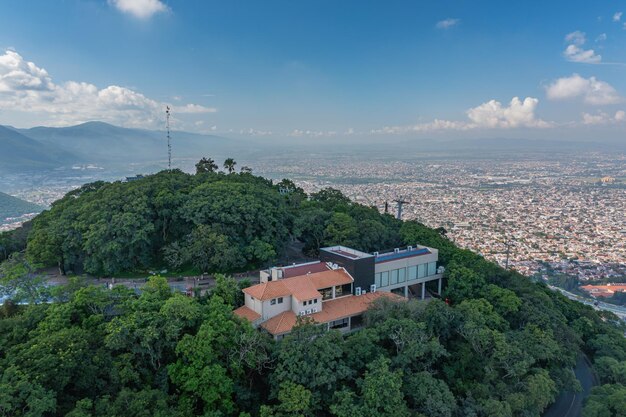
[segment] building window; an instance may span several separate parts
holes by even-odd
[[[413,280],[417,279],[417,266],[412,266],[408,268],[408,280]]]
[[[277,301],[276,299],[272,299],[270,302],[271,305],[275,305]]]
[[[327,288],[319,290],[319,291],[322,295],[322,300],[325,300],[332,299],[332,287],[328,288]]]
[[[394,285],[398,283],[398,270],[396,269],[391,271],[391,285]]]
[[[317,304],[318,303],[318,299],[314,299],[314,303]]]
[[[426,276],[426,264],[422,264],[418,265],[418,273],[417,277],[420,278],[422,278]]]
[[[381,287],[384,287],[389,285],[389,272],[387,271],[381,273]]]
[[[338,329],[345,328],[349,326],[349,318],[345,318],[343,319],[337,320],[330,322],[330,329]]]
[[[340,285],[335,287],[335,297],[339,297],[343,295],[342,285],[341,287]]]
[[[432,263],[428,263],[428,275],[435,275],[436,273],[436,262],[430,262]]]
[[[377,287],[381,287],[381,273],[376,273],[375,276],[375,283]]]
[[[278,305],[279,304],[282,304],[283,302],[283,297],[279,297],[277,300]]]
[[[398,270],[398,282],[403,283],[401,282],[405,282],[406,278],[405,275],[406,269],[404,268],[402,268]]]

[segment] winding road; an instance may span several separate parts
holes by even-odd
[[[598,384],[597,378],[592,370],[590,361],[584,354],[578,358],[574,372],[581,385],[582,389],[580,393],[567,392],[563,392],[558,396],[556,400],[546,411],[542,417],[581,417],[584,399],[589,395],[592,387]]]

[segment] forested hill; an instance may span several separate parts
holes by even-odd
[[[196,175],[166,171],[131,183],[93,183],[73,191],[33,221],[25,253],[15,253],[0,266],[0,283],[32,304],[25,307],[6,302],[0,316],[0,416],[340,416],[457,416],[539,416],[559,392],[579,387],[571,369],[582,351],[592,359],[603,385],[595,389],[585,409],[585,416],[619,416],[626,407],[626,340],[616,318],[570,300],[512,271],[507,271],[469,251],[459,249],[445,237],[445,231],[435,231],[415,222],[403,222],[351,201],[332,188],[307,196],[289,181],[276,184],[247,172],[235,173],[232,161],[225,166],[231,173],[216,173],[213,162],[205,159]],[[438,248],[441,262],[446,266],[445,295],[451,304],[438,300],[375,304],[366,315],[366,328],[345,337],[305,323],[278,343],[231,314],[241,302],[240,284],[219,274],[216,287],[205,297],[189,298],[172,292],[163,278],[152,277],[140,294],[118,287],[111,291],[82,284],[79,278],[52,292],[55,303],[36,304],[45,288],[38,286],[34,264],[57,265],[67,271],[103,275],[154,268],[224,272],[235,271],[272,264],[282,254],[288,241],[298,239],[312,255],[323,245],[342,244],[368,251],[418,243]]]

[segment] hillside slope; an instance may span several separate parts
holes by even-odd
[[[38,213],[42,211],[43,207],[33,203],[28,202],[1,192],[0,193],[0,225],[8,218],[21,216],[25,214]]]
[[[276,343],[231,312],[242,304],[241,283],[216,274],[215,287],[194,299],[172,291],[164,277],[152,277],[139,293],[120,285],[109,291],[101,285],[82,288],[79,279],[56,293],[57,303],[27,306],[0,319],[0,355],[0,392],[6,400],[5,415],[15,415],[37,403],[42,415],[107,417],[112,415],[207,416],[328,416],[539,417],[560,392],[576,390],[578,384],[572,369],[582,351],[595,361],[603,386],[593,390],[589,403],[614,406],[616,398],[626,398],[626,342],[623,325],[611,313],[597,312],[511,270],[504,269],[469,250],[462,250],[440,233],[414,221],[404,222],[350,200],[331,188],[309,195],[286,180],[278,184],[250,174],[204,172],[196,175],[164,171],[133,182],[91,183],[69,193],[33,221],[23,261],[17,255],[1,266],[1,271],[29,271],[29,262],[103,275],[124,271],[147,271],[163,262],[171,269],[188,268],[216,273],[273,265],[291,239],[302,241],[306,251],[314,253],[322,246],[341,244],[368,252],[418,243],[439,249],[439,264],[445,267],[444,300],[376,302],[364,316],[364,329],[347,335],[303,322],[282,341]],[[20,295],[33,302],[43,295],[27,284]],[[623,414],[598,413],[587,415],[618,416]]]
[[[0,172],[8,172],[16,170],[23,171],[27,171],[33,169],[53,168],[73,163],[77,159],[71,152],[59,149],[58,147],[40,142],[25,135],[14,129],[0,125]]]

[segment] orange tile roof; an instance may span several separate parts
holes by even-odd
[[[277,281],[272,281],[255,285],[250,287],[244,288],[242,291],[247,294],[248,294],[257,299],[263,301],[283,296],[290,295],[291,291],[282,283],[286,280],[279,280]]]
[[[257,299],[263,301],[287,295],[292,295],[300,301],[304,301],[322,297],[318,289],[347,284],[353,282],[353,279],[343,268],[335,270],[331,270],[277,280],[259,284],[243,289],[244,293],[248,294]]]
[[[339,285],[349,284],[353,282],[353,278],[342,268],[341,269],[331,270],[310,274],[308,276],[309,280],[311,280],[316,289],[321,289]]]
[[[611,297],[615,292],[619,292],[626,291],[626,285],[617,283],[618,284],[602,285],[587,285],[580,287],[592,295],[596,297]]]
[[[293,328],[296,323],[296,315],[290,310],[279,314],[260,324],[260,326],[267,330],[270,334],[277,335],[282,334],[288,332]]]
[[[395,294],[387,292],[375,292],[357,296],[352,295],[332,300],[326,301],[322,303],[322,311],[317,313],[308,315],[302,317],[307,317],[318,323],[326,323],[344,318],[358,315],[366,311],[370,304],[375,300],[382,297],[388,297],[395,300],[405,300],[405,298]],[[262,323],[261,326],[270,333],[274,335],[279,335],[290,331],[295,326],[297,319],[296,315],[290,310],[279,314]]]
[[[261,317],[261,315],[257,313],[253,310],[245,306],[241,306],[233,311],[233,313],[239,317],[246,319],[251,322],[255,321]]]
[[[388,297],[395,300],[405,300],[405,298],[392,293],[379,291],[380,292],[372,292],[357,296],[352,295],[332,300],[327,301],[322,304],[322,311],[311,315],[316,322],[320,323],[324,323],[351,316],[357,315],[366,311],[371,303],[375,300],[382,297]]]

